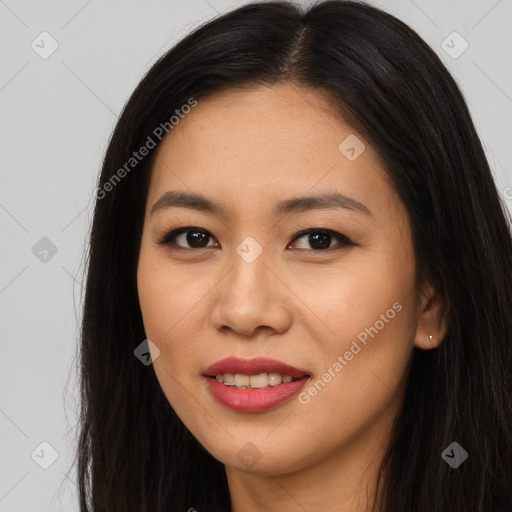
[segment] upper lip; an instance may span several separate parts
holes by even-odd
[[[264,358],[242,359],[234,357],[230,357],[218,361],[209,366],[205,371],[204,375],[211,377],[221,374],[233,374],[256,375],[262,373],[277,373],[283,375],[288,375],[294,378],[301,378],[310,374],[307,371],[296,368],[280,361]]]

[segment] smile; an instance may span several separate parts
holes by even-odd
[[[229,409],[241,412],[260,412],[276,407],[297,394],[310,378],[310,374],[304,371],[274,360],[258,358],[250,360],[246,360],[235,358],[227,358],[215,363],[208,368],[203,375],[207,378],[209,391],[218,402]]]

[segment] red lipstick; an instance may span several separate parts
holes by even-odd
[[[277,406],[297,394],[311,376],[306,370],[299,369],[279,361],[265,358],[241,359],[232,357],[218,361],[207,368],[204,373],[208,380],[209,389],[213,396],[223,405],[233,410],[244,412],[261,412]],[[230,374],[257,375],[263,373],[275,373],[289,376],[297,380],[263,388],[239,388],[221,383],[215,377],[219,375]]]

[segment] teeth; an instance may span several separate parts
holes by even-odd
[[[220,374],[215,377],[218,381],[226,385],[239,388],[265,388],[269,386],[276,386],[282,383],[288,383],[298,379],[294,379],[288,375],[283,375],[276,373],[262,373],[257,375],[231,374]]]
[[[268,386],[269,384],[269,378],[268,374],[264,373],[262,373],[262,374],[250,376],[249,382],[251,388],[264,388]]]
[[[268,384],[271,386],[275,386],[281,384],[283,380],[283,377],[287,377],[285,376],[281,376],[280,374],[274,373],[269,373],[268,376]]]
[[[249,386],[250,381],[250,377],[248,375],[236,374],[234,376],[234,383],[236,387],[244,387]]]

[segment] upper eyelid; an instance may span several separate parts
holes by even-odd
[[[292,241],[302,237],[311,233],[320,232],[324,232],[332,235],[335,237],[343,239],[350,240],[349,238],[344,235],[343,234],[331,229],[325,228],[306,228],[308,229],[303,229],[301,230],[293,236]]]

